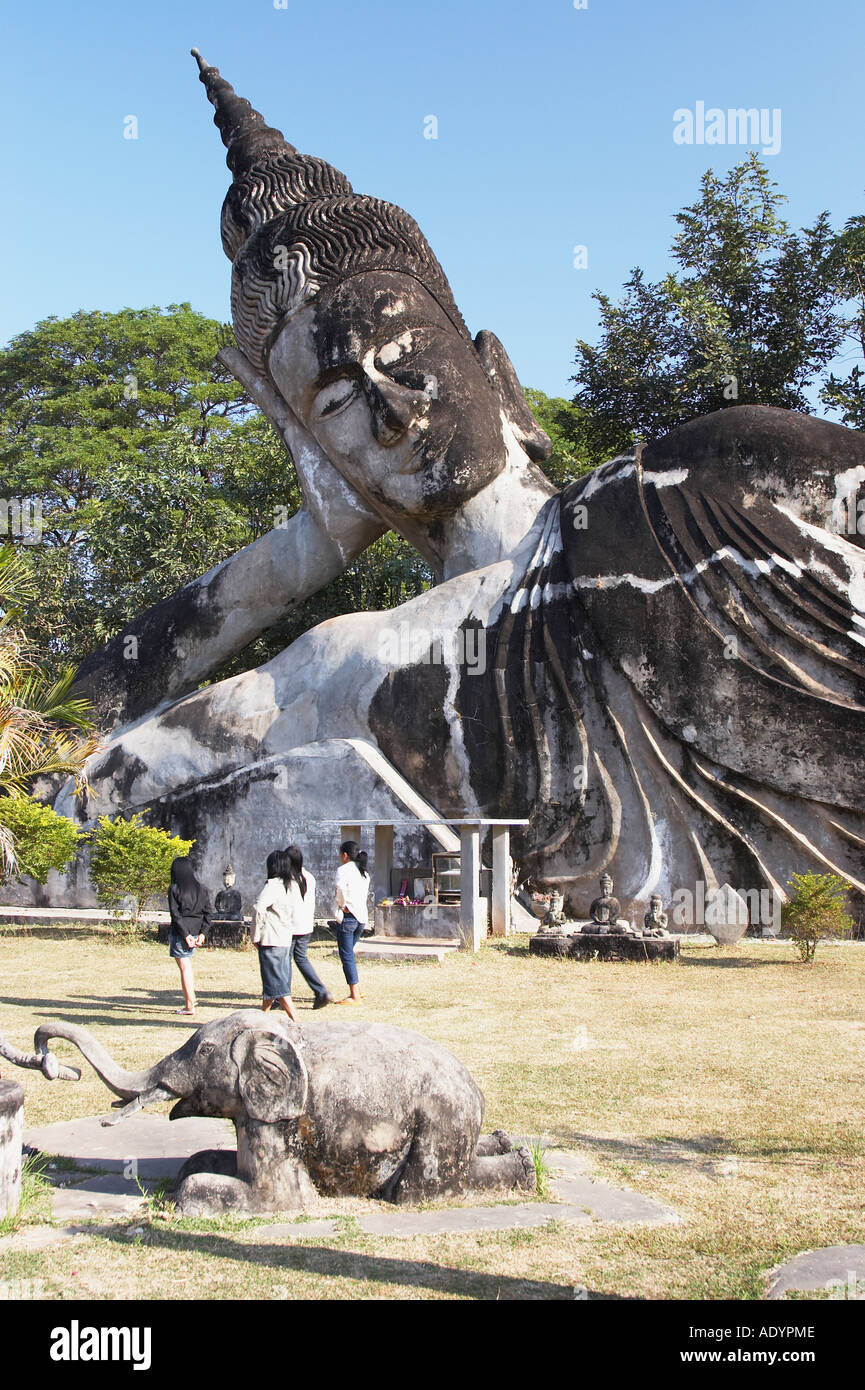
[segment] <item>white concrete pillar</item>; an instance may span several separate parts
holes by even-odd
[[[511,864],[509,845],[509,826],[492,826],[492,897],[491,910],[492,932],[494,936],[507,937],[511,932],[511,894],[510,890]]]
[[[475,951],[479,950],[481,939],[485,934],[487,924],[482,920],[480,896],[480,827],[476,825],[459,825],[461,862],[460,867],[460,933],[463,948]]]

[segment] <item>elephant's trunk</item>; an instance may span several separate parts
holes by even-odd
[[[35,1033],[34,1046],[37,1054],[48,1054],[48,1043],[55,1038],[62,1038],[73,1042],[103,1081],[116,1095],[125,1100],[135,1100],[143,1093],[153,1090],[160,1082],[159,1072],[161,1063],[145,1071],[129,1072],[118,1066],[98,1041],[84,1027],[61,1021],[51,1021],[40,1026]]]
[[[47,1048],[33,1053],[24,1053],[10,1044],[0,1035],[0,1056],[17,1066],[26,1069],[41,1070],[46,1079],[51,1080],[55,1079],[76,1080],[80,1078],[80,1070],[62,1066]]]

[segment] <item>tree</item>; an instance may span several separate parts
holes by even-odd
[[[0,355],[0,465],[7,497],[41,505],[41,544],[18,543],[38,589],[38,599],[23,606],[25,625],[45,664],[76,664],[135,614],[243,546],[271,525],[275,505],[300,499],[293,467],[284,447],[215,355],[232,330],[184,305],[106,313],[82,311],[66,319],[49,318],[14,339]]]
[[[0,798],[0,824],[10,836],[14,846],[15,866],[0,864],[0,884],[13,876],[20,878],[27,876],[44,885],[50,870],[63,871],[76,856],[81,833],[70,819],[60,815],[28,796],[8,797]]]
[[[81,780],[84,764],[97,747],[88,703],[73,694],[74,671],[68,668],[51,681],[39,671],[19,623],[20,605],[30,594],[30,582],[20,553],[8,545],[0,553],[0,803],[8,812],[0,818],[0,876],[5,877],[19,869],[16,823],[25,828],[26,815],[15,813],[3,800],[25,797],[39,779],[74,776]],[[24,853],[34,863],[37,851],[25,842]]]
[[[802,875],[794,874],[789,886],[795,890],[790,900],[781,910],[782,927],[787,929],[804,963],[812,962],[820,939],[827,937],[844,937],[850,934],[854,924],[846,910],[846,882],[836,875],[809,872]]]
[[[850,314],[844,321],[844,342],[853,354],[865,361],[865,216],[859,215],[849,219],[835,240],[828,257],[829,275],[842,300],[851,306]],[[842,422],[852,428],[865,429],[865,372],[857,361],[844,379],[831,374],[821,393],[823,403],[839,412]]]
[[[826,212],[800,233],[792,233],[778,211],[784,200],[756,153],[719,178],[711,169],[703,176],[699,201],[675,215],[679,228],[670,251],[678,269],[656,284],[648,283],[639,267],[632,272],[619,304],[599,292],[594,295],[601,309],[602,333],[599,347],[577,342],[576,401],[586,412],[589,445],[608,454],[626,448],[637,438],[654,439],[694,417],[733,404],[760,403],[811,412],[806,389],[832,359],[845,329],[838,313],[839,293],[832,271],[835,242]]]
[[[89,871],[100,904],[115,913],[121,912],[130,898],[133,902],[130,926],[134,931],[148,902],[169,892],[171,865],[174,858],[187,855],[195,842],[171,836],[165,831],[144,825],[141,813],[135,813],[129,819],[119,818],[113,822],[107,815],[99,817],[96,830],[90,833],[92,848]]]
[[[587,423],[585,412],[578,406],[562,398],[548,396],[540,390],[528,388],[524,392],[532,413],[553,444],[553,451],[549,459],[540,465],[548,478],[559,488],[563,488],[577,477],[593,468],[602,459],[591,456],[587,439]]]

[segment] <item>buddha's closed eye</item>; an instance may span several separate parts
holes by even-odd
[[[359,392],[359,383],[354,379],[347,377],[340,377],[328,383],[320,389],[316,396],[315,403],[316,414],[320,417],[330,417],[338,413],[352,402],[357,396]]]
[[[363,360],[372,366],[375,373],[389,377],[411,387],[423,389],[428,378],[424,373],[417,382],[399,376],[402,369],[409,368],[414,358],[426,344],[425,336],[416,332],[406,331],[397,338],[388,341]],[[357,375],[346,373],[330,381],[319,390],[315,399],[315,410],[318,418],[329,418],[338,414],[352,403],[360,394],[361,384]]]

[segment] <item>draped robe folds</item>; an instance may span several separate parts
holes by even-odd
[[[860,911],[865,891],[865,539],[848,526],[859,485],[865,494],[865,434],[794,413],[762,407],[735,407],[692,422],[632,458],[615,460],[574,483],[548,505],[545,530],[534,557],[489,637],[495,653],[485,680],[463,675],[458,703],[478,802],[499,815],[530,814],[532,824],[515,846],[516,857],[543,883],[561,886],[570,912],[585,915],[603,869],[612,874],[626,916],[656,891],[668,902],[699,902],[725,884],[741,892],[771,891],[783,902],[793,872],[836,872],[847,880]]]

